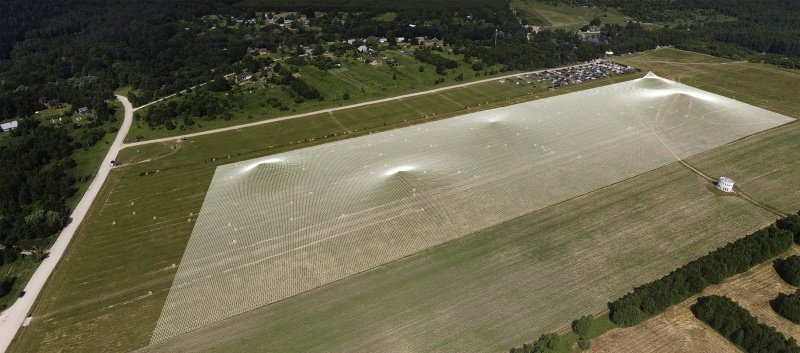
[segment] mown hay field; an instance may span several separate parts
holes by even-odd
[[[722,283],[708,288],[699,295],[693,297],[669,309],[665,312],[634,327],[614,329],[592,341],[592,347],[588,352],[593,353],[636,352],[741,352],[738,348],[693,315],[690,308],[700,296],[719,295],[729,297],[753,315],[760,322],[775,328],[786,336],[797,340],[800,336],[800,327],[774,312],[769,303],[780,293],[789,294],[794,292],[796,288],[784,282],[774,270],[772,262],[768,261]],[[800,249],[796,246],[781,257],[786,257],[799,253]]]

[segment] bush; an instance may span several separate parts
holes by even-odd
[[[774,266],[775,270],[784,281],[792,286],[796,286],[800,285],[800,256],[794,255],[784,259],[775,261]]]
[[[588,350],[591,346],[590,340],[586,339],[579,339],[577,343],[579,348],[583,351]]]
[[[587,338],[590,329],[591,323],[591,317],[587,316],[584,316],[580,318],[573,321],[571,326],[574,333],[578,335],[578,337],[583,338]]]
[[[13,287],[14,282],[16,282],[17,278],[18,277],[13,276],[12,277],[8,277],[4,278],[2,282],[0,282],[0,297],[4,297],[10,293]]]
[[[800,290],[797,290],[795,293],[788,295],[780,293],[776,299],[769,302],[774,311],[785,318],[797,324],[800,324]]]
[[[787,340],[783,335],[772,327],[759,323],[750,313],[728,298],[723,296],[709,296],[699,298],[697,303],[691,307],[692,313],[699,319],[717,331],[721,335],[745,351],[753,353],[800,353],[800,349],[794,339]]]

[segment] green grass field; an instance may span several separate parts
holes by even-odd
[[[618,24],[625,23],[631,19],[613,8],[605,9],[594,7],[572,6],[564,4],[556,6],[539,2],[535,0],[512,0],[512,7],[517,11],[519,16],[526,19],[532,24],[544,25],[544,26],[574,30],[578,30],[581,26],[586,25],[595,17],[599,17],[603,23],[607,23]]]
[[[375,56],[382,61],[384,57],[395,60],[397,65],[391,66],[384,63],[377,65],[370,65],[351,58],[341,58],[342,67],[330,70],[321,70],[313,66],[304,66],[299,73],[300,77],[311,86],[319,90],[324,98],[322,101],[310,100],[300,103],[294,103],[288,92],[288,88],[279,86],[264,87],[260,84],[248,84],[237,87],[233,94],[238,98],[231,112],[233,116],[230,120],[217,119],[211,120],[197,119],[197,124],[185,130],[180,129],[170,130],[159,128],[152,129],[144,122],[135,122],[127,136],[143,136],[144,140],[172,136],[230,126],[260,120],[336,107],[457,84],[474,80],[487,78],[482,70],[479,77],[475,76],[476,72],[463,62],[463,56],[446,53],[437,53],[460,63],[458,67],[448,71],[444,76],[436,74],[434,65],[421,63],[398,49],[382,51]],[[269,97],[274,97],[287,106],[289,110],[280,110],[264,103]],[[529,86],[513,87],[509,94],[522,90],[535,91],[543,91],[543,89],[534,90]],[[499,70],[500,66],[486,67],[486,71]],[[434,85],[438,78],[443,78],[445,82]],[[458,75],[463,75],[464,81],[455,81]],[[351,98],[344,101],[342,97],[346,92]],[[419,71],[420,66],[424,67],[424,72]],[[507,72],[496,75],[511,74]],[[182,99],[180,96],[171,99]]]
[[[231,326],[210,328],[190,339],[171,341],[163,348],[235,350],[270,346],[282,351],[321,347],[326,350],[384,348],[399,350],[458,347],[474,350],[505,350],[562,326],[583,314],[601,310],[605,302],[639,284],[648,281],[722,243],[741,236],[773,219],[772,215],[740,199],[711,192],[707,182],[682,167],[671,165],[426,252],[297,296],[231,321]],[[399,101],[195,138],[171,149],[169,144],[153,144],[123,151],[119,159],[131,164],[112,172],[91,211],[33,309],[34,321],[22,330],[9,351],[127,351],[147,345],[186,244],[215,166],[342,138],[514,102],[591,87],[607,81],[543,92],[517,91],[495,82]],[[768,66],[745,63],[765,72],[753,76],[746,70],[725,72],[724,81],[749,80],[739,94],[762,95],[753,89],[784,80],[784,72]],[[790,96],[778,95],[760,98],[763,107],[788,107]],[[653,62],[671,60],[659,57],[640,61],[654,67],[657,73],[668,77],[670,65]],[[715,65],[699,66],[691,73],[716,78]],[[531,304],[531,291],[550,299]],[[777,192],[793,186],[776,183],[770,186]],[[794,123],[776,130],[795,134]],[[694,55],[681,60],[692,62],[703,56]],[[501,315],[515,320],[491,321]],[[642,271],[624,272],[637,265]],[[433,342],[431,335],[444,338]]]

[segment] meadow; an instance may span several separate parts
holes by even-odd
[[[287,351],[321,347],[328,350],[394,347],[401,350],[453,347],[471,351],[504,350],[566,325],[580,315],[602,311],[605,302],[688,261],[773,220],[775,216],[737,197],[719,195],[706,180],[679,165],[673,164],[419,254],[310,291],[222,323],[164,343],[163,350],[231,350],[275,346]],[[32,325],[22,330],[9,351],[128,351],[148,344],[210,181],[216,166],[348,137],[605,84],[614,80],[641,77],[634,75],[551,91],[532,91],[494,82],[339,112],[200,137],[178,143],[155,144],[124,150],[119,159],[129,164],[112,172],[92,210],[35,306]],[[727,96],[734,94],[756,104],[797,118],[790,91],[761,92],[757,88],[787,82],[785,72],[770,66],[723,61],[714,64],[686,65],[682,62],[706,61],[704,56],[668,50],[673,59],[662,53],[623,58],[640,62],[664,77],[677,76],[686,84],[717,80],[701,88]],[[778,193],[791,187],[779,181],[770,186]],[[797,133],[793,123],[775,130]],[[688,73],[680,75],[678,66],[689,66]],[[785,208],[800,206],[787,201]]]
[[[496,76],[512,74],[512,72],[499,73],[500,65],[486,68],[478,72],[472,70],[463,60],[463,56],[445,52],[436,52],[442,56],[460,63],[457,68],[446,71],[445,75],[437,75],[435,66],[420,62],[411,55],[403,54],[403,50],[416,50],[416,48],[402,48],[395,50],[384,50],[376,54],[381,64],[371,65],[350,57],[339,58],[342,66],[336,69],[322,70],[314,66],[308,65],[301,67],[298,76],[322,94],[324,100],[307,100],[301,103],[295,103],[287,87],[271,85],[265,86],[259,83],[247,83],[239,85],[230,93],[216,93],[219,95],[230,94],[233,105],[231,118],[227,120],[221,119],[210,120],[198,118],[196,124],[185,129],[180,128],[169,130],[163,127],[152,128],[143,122],[135,122],[128,135],[129,141],[137,136],[144,140],[172,136],[230,126],[260,120],[266,120],[284,116],[359,103],[387,97],[439,88],[490,77],[483,74],[492,72]],[[530,85],[514,86],[505,94],[512,97],[522,92],[542,92],[547,89]],[[286,106],[286,110],[266,104],[268,98],[274,98]],[[182,97],[173,97],[160,104],[167,104]],[[395,60],[395,65],[388,65],[385,59]],[[492,98],[488,97],[482,103],[491,102]],[[498,93],[488,89],[481,92]],[[460,100],[445,102],[449,105]],[[434,83],[441,78],[444,82]],[[463,76],[463,81],[455,79]],[[145,113],[147,107],[139,113]],[[346,93],[350,98],[344,99]]]

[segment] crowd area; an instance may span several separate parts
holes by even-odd
[[[525,84],[550,88],[555,88],[584,82],[610,76],[634,72],[638,71],[638,69],[603,59],[597,59],[583,64],[564,68],[548,70],[521,75],[514,79],[505,79],[500,81],[501,83],[512,82],[518,85]]]

